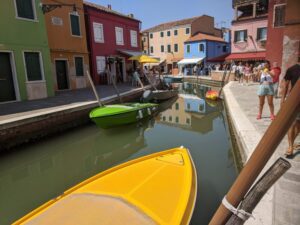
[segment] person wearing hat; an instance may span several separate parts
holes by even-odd
[[[267,99],[270,111],[270,119],[273,120],[275,119],[274,110],[273,96],[274,96],[273,78],[273,74],[269,72],[269,63],[265,63],[264,68],[261,73],[260,78],[260,83],[259,88],[257,92],[259,99],[259,112],[257,116],[257,118],[258,120],[262,118],[262,113],[265,101],[266,96],[267,98]]]

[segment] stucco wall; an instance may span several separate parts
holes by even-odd
[[[205,41],[202,41],[198,42],[193,42],[185,43],[184,48],[184,58],[204,58],[206,57],[207,47],[207,42]],[[202,44],[203,44],[204,48],[204,51],[199,51],[199,45]],[[190,53],[187,52],[187,48],[188,44],[190,47]]]
[[[220,34],[219,32],[215,30],[214,23],[214,17],[209,16],[205,15],[203,15],[192,22],[191,27],[192,27],[191,32],[192,30],[192,36],[196,34],[201,31],[203,33],[214,35],[216,34]]]
[[[35,1],[35,10],[37,19],[33,21],[31,20],[20,19],[16,18],[16,12],[14,0],[5,0],[1,3],[0,12],[0,51],[9,51],[13,56],[14,61],[13,70],[15,70],[15,77],[17,81],[17,96],[19,96],[18,100],[25,100],[31,96],[35,96],[35,98],[40,98],[45,97],[45,93],[49,96],[53,96],[54,94],[50,65],[50,55],[46,30],[45,27],[45,23],[43,14],[39,5],[40,1],[39,0]],[[41,53],[43,68],[44,79],[46,83],[40,94],[34,94],[30,91],[33,89],[27,87],[28,82],[26,83],[27,78],[26,77],[24,60],[23,55],[23,51],[33,51]]]
[[[232,37],[234,37],[234,32],[240,30],[246,30],[247,28],[248,36],[247,41],[245,42],[236,43],[234,42],[234,38],[232,38],[231,49],[232,53],[252,52],[261,51],[265,51],[266,49],[265,47],[260,44],[256,41],[257,37],[257,28],[267,27],[268,22],[267,17],[263,19],[254,20],[250,20],[235,22],[233,23],[231,28],[232,32]],[[252,38],[249,37],[251,34]]]

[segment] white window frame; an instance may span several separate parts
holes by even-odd
[[[186,46],[186,53],[191,53],[191,46],[192,45],[188,44]],[[189,52],[188,50],[189,47]]]
[[[185,27],[185,35],[190,35],[191,33],[191,28],[189,27]],[[186,33],[186,30],[189,29],[189,33]]]
[[[124,32],[122,27],[115,27],[115,31],[116,43],[118,45],[124,45]],[[118,35],[117,35],[119,31],[123,31],[121,32],[122,34],[122,40],[118,40]]]
[[[39,22],[39,20],[37,18],[37,14],[36,9],[35,0],[31,0],[33,7],[34,19],[30,19],[21,17],[18,16],[17,5],[16,0],[14,0],[15,14],[16,15],[15,18],[21,20],[29,21],[34,22]]]
[[[257,32],[258,30],[258,29],[265,28],[266,30],[266,38],[264,39],[257,39],[257,41],[266,41],[267,39],[267,30],[268,28],[264,26],[265,27],[257,27]],[[257,37],[258,35],[258,31],[256,35]]]
[[[24,67],[26,78],[26,83],[35,83],[46,82],[45,77],[44,71],[44,67],[42,55],[41,51],[29,50],[24,50],[22,51]],[[31,81],[28,80],[28,75],[27,70],[25,57],[25,53],[39,53],[40,66],[41,72],[42,77],[41,80]]]
[[[104,35],[104,28],[102,23],[93,22],[93,26],[94,42],[97,43],[103,43],[105,42]],[[99,39],[96,39],[95,30],[95,26],[99,28],[100,28],[100,32],[101,36]]]
[[[16,69],[16,67],[14,53],[13,51],[4,50],[0,50],[0,53],[9,53],[10,61],[10,65],[11,67],[13,80],[15,92],[16,100],[11,101],[1,102],[0,104],[4,104],[10,102],[14,102],[19,101],[21,100],[20,95],[19,87],[18,83],[18,79]]]
[[[205,52],[205,47],[203,43],[199,43],[198,46],[199,53],[200,52]],[[201,46],[200,48],[201,44],[203,47],[203,51],[201,51]]]
[[[105,72],[106,60],[105,56],[96,56],[96,65],[97,75],[101,74],[101,73]],[[101,70],[97,70],[99,69],[98,66],[98,58],[104,59],[104,66],[103,70],[99,71]]]
[[[138,40],[137,31],[133,30],[130,30],[130,34],[131,44],[132,47],[138,47]],[[135,42],[133,41],[133,37],[135,34]]]
[[[238,29],[240,30],[236,30],[233,32],[245,31],[249,32],[248,31],[247,29]],[[237,41],[233,43],[243,43],[248,41],[244,39],[243,41]],[[234,33],[234,35],[235,35],[235,34]],[[234,38],[233,39],[234,41]]]
[[[272,27],[274,28],[281,28],[286,26],[282,25],[284,26],[275,26],[277,27],[273,26],[275,25],[275,10],[276,12],[275,8],[278,7],[285,5],[286,7],[286,3],[282,3],[284,4],[275,4],[273,8],[273,18]]]
[[[71,36],[74,37],[82,38],[82,34],[80,20],[80,15],[76,12],[77,13],[71,12],[69,14],[69,18],[70,32]],[[72,32],[71,16],[71,15],[77,16],[79,21],[79,27],[80,35],[73,35]]]
[[[84,60],[84,56],[80,55],[74,55],[73,58],[74,67],[75,71],[75,74],[74,74],[76,78],[84,77],[85,75],[85,70],[84,66],[85,68]],[[76,67],[76,63],[75,58],[82,58],[83,66],[83,75],[82,76],[78,76],[77,74]]]

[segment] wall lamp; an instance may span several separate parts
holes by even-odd
[[[77,12],[76,4],[46,4],[40,3],[40,6],[42,10],[43,14],[50,12],[57,8],[61,8],[62,6],[66,6],[73,7],[73,12]]]

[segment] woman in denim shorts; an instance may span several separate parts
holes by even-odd
[[[261,73],[260,78],[260,84],[259,88],[257,92],[259,99],[259,112],[257,116],[257,118],[258,120],[262,118],[262,113],[265,101],[265,97],[267,97],[269,107],[270,111],[270,116],[271,120],[275,120],[274,111],[273,97],[274,95],[273,78],[271,73],[270,73],[268,68],[268,64],[265,64],[265,67]]]

